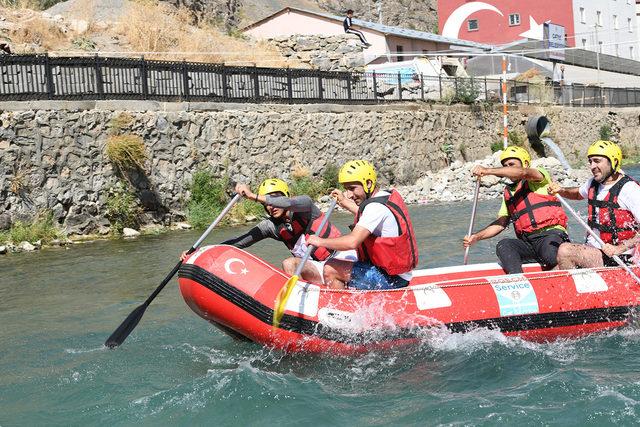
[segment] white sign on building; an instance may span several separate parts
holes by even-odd
[[[566,48],[565,27],[557,24],[549,23],[544,23],[544,43],[545,49],[550,49],[546,52],[548,60],[558,60],[563,61],[565,58],[565,53],[564,49]]]

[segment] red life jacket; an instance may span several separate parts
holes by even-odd
[[[510,219],[513,223],[515,231],[518,236],[538,230],[547,227],[559,225],[566,228],[568,220],[559,200],[554,196],[541,194],[531,191],[527,180],[521,180],[517,185],[515,191],[511,193],[508,186],[504,188],[504,198],[509,214]]]
[[[640,226],[630,210],[622,209],[618,203],[618,198],[623,186],[627,183],[631,182],[635,185],[640,185],[625,174],[623,177],[611,187],[603,200],[596,200],[600,183],[595,180],[593,180],[588,193],[588,224],[592,229],[596,229],[600,231],[600,236],[604,243],[616,245],[635,236],[640,228]],[[595,208],[599,208],[597,217]]]
[[[396,275],[408,272],[417,266],[418,260],[418,250],[412,225],[406,206],[401,196],[396,190],[392,190],[388,196],[374,197],[367,199],[360,206],[355,218],[356,225],[366,206],[371,203],[380,203],[386,206],[393,214],[398,227],[398,237],[380,237],[370,234],[357,249],[359,261],[366,261],[382,269],[389,275]]]
[[[323,238],[333,238],[341,236],[340,231],[329,222],[328,222],[323,230],[318,234],[318,230],[325,215],[322,213],[316,219],[311,220],[311,212],[296,212],[292,214],[291,222],[282,222],[276,225],[276,230],[282,240],[291,251],[299,239],[303,235],[308,236],[312,234],[317,234]],[[310,255],[312,259],[320,261],[326,260],[334,251],[321,247],[315,247]]]

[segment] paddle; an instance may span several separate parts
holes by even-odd
[[[479,192],[481,180],[481,177],[478,177],[476,183],[473,202],[471,217],[467,236],[471,236],[473,229],[477,207]],[[468,257],[470,246],[467,246],[465,249],[464,260],[463,262],[465,266],[468,262]]]
[[[181,259],[145,302],[132,311],[129,315],[111,335],[105,342],[105,346],[112,348],[116,347],[123,343],[137,325],[138,324],[146,309],[165,286],[177,272],[182,264]],[[202,235],[187,252],[187,254],[193,253],[207,236],[238,201],[242,196],[237,193],[234,197]]]
[[[295,271],[293,275],[285,284],[278,294],[275,301],[273,319],[272,323],[274,328],[277,328],[283,316],[286,305],[291,293],[299,279],[301,273],[305,264],[314,248],[314,245],[309,245],[305,254]],[[319,230],[323,230],[328,222],[331,215],[336,205],[337,200],[333,199],[320,225]]]
[[[604,243],[600,237],[589,227],[579,215],[568,203],[565,199],[558,194],[554,196],[556,196],[563,206],[578,222],[595,240],[599,244],[604,248]],[[611,258],[621,267],[640,285],[640,279],[616,254]]]

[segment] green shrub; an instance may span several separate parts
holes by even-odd
[[[611,127],[610,124],[604,124],[600,127],[599,131],[599,135],[601,140],[611,140],[612,136],[613,136],[613,132]]]
[[[301,195],[306,195],[310,196],[314,200],[325,193],[324,181],[315,179],[309,176],[303,176],[301,177],[293,177],[292,181],[289,186],[292,196]]]
[[[46,244],[55,239],[59,239],[65,237],[64,232],[54,225],[53,216],[50,211],[41,211],[31,222],[16,221],[9,230],[0,232],[0,242],[17,244],[23,241],[31,242],[35,242],[39,240]]]
[[[504,148],[504,144],[502,140],[500,140],[491,144],[490,148],[491,148],[492,153],[503,150]]]
[[[332,189],[339,188],[340,185],[338,180],[339,174],[339,168],[335,164],[331,163],[326,166],[326,167],[322,175],[323,187],[323,193],[328,194]]]
[[[209,225],[229,202],[229,197],[226,190],[229,188],[229,180],[228,176],[221,178],[215,178],[210,170],[205,169],[197,171],[194,175],[192,183],[190,187],[191,196],[188,205],[188,220],[191,225],[197,228],[204,228]]]
[[[508,131],[508,145],[513,145],[521,147],[524,147],[527,137],[525,136],[521,133],[517,131]]]
[[[121,234],[124,227],[135,228],[139,225],[138,217],[141,211],[135,196],[123,183],[119,183],[108,189],[108,194],[106,204],[106,211],[105,216],[111,223],[112,229],[115,234]]]
[[[122,135],[113,135],[109,137],[105,148],[105,152],[107,157],[121,172],[127,169],[133,168],[144,169],[143,165],[146,159],[145,147],[141,136],[130,134],[124,134]]]
[[[455,97],[455,101],[466,104],[473,104],[478,99],[480,92],[477,82],[472,78],[457,79],[457,88]]]

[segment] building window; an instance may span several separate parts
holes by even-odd
[[[613,25],[615,30],[619,29],[618,15],[613,15]]]
[[[520,15],[516,13],[517,14],[510,14],[509,17],[509,25],[511,26],[515,26],[520,25]]]
[[[585,49],[586,49],[587,45],[587,40],[583,38],[582,41],[582,48]]]
[[[619,56],[619,45],[617,44],[615,44],[615,56]]]
[[[397,55],[396,58],[396,62],[398,62],[404,60],[403,55],[402,57],[403,51],[403,46],[401,45],[397,45],[396,47],[396,51]]]
[[[586,20],[585,11],[584,7],[580,7],[579,11],[580,13],[580,22],[582,23],[586,23]]]
[[[599,53],[603,53],[602,49],[603,45],[603,43],[604,42],[600,41],[598,43],[599,47],[598,45],[598,51]]]
[[[631,46],[629,48],[629,55],[630,59],[635,59],[634,56],[634,48],[635,47]]]
[[[471,19],[469,20],[468,21],[468,31],[477,31],[479,28],[478,20],[476,19]]]
[[[597,11],[596,14],[596,25],[602,27],[602,16],[601,11]]]
[[[629,32],[633,32],[633,30],[632,19],[630,18],[627,19],[628,23],[628,30]]]

